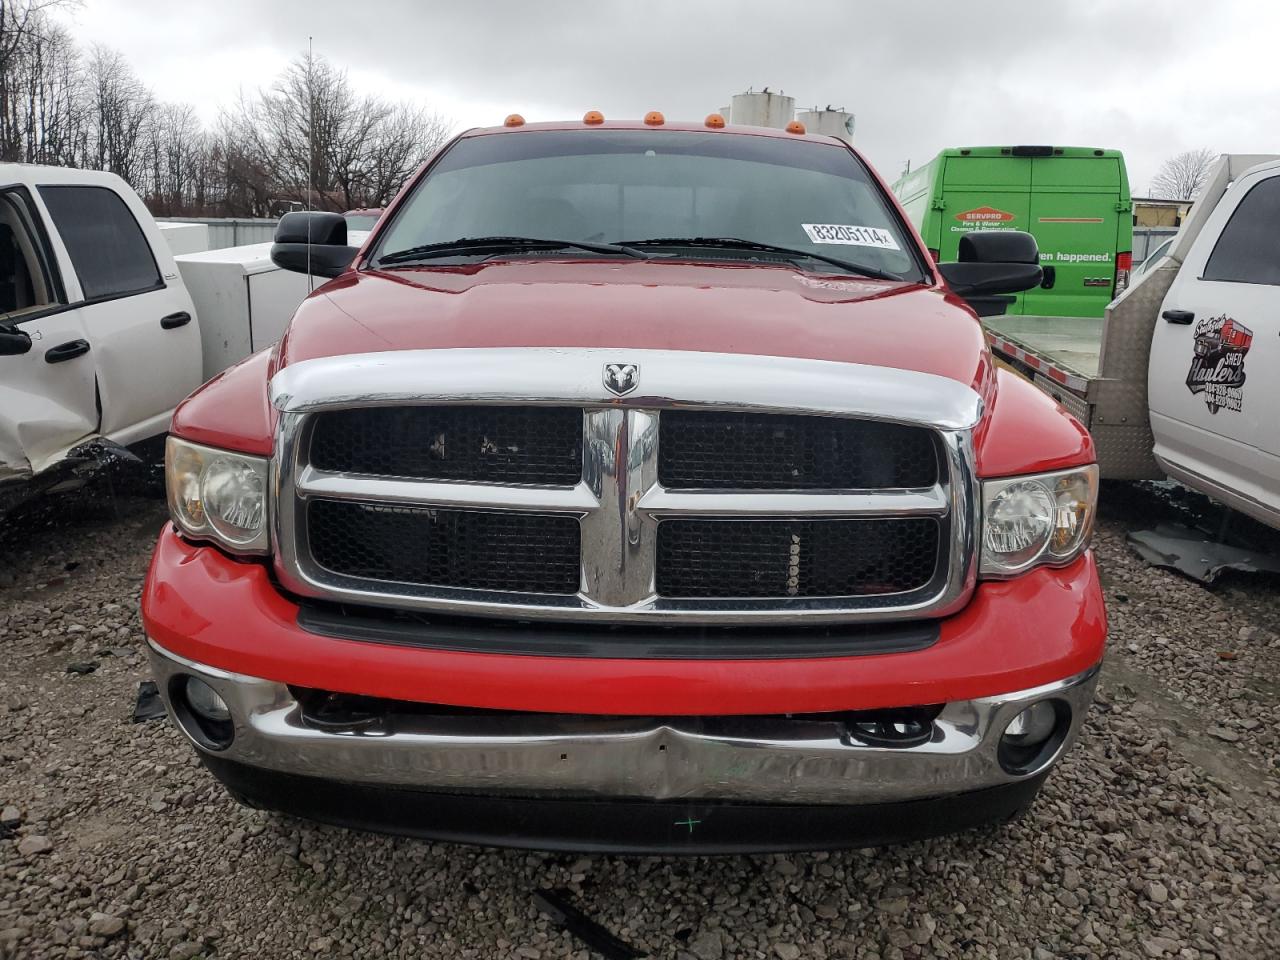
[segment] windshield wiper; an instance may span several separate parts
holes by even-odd
[[[487,237],[465,237],[454,240],[415,246],[378,257],[378,266],[396,264],[462,254],[538,250],[580,249],[596,253],[615,255],[619,254],[636,258],[649,259],[651,255],[623,244],[512,236],[491,236]]]
[[[847,271],[872,278],[895,281],[904,281],[902,276],[871,266],[851,262],[802,249],[785,247],[757,241],[728,237],[669,237],[638,240],[620,241],[620,245],[631,247],[662,246],[695,248],[699,247],[747,250],[779,254],[789,259],[803,258],[833,265]]]

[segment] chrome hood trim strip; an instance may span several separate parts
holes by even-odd
[[[271,382],[271,402],[281,413],[399,403],[478,403],[601,406],[651,409],[694,408],[843,416],[886,421],[952,431],[972,429],[982,416],[982,398],[969,386],[941,376],[910,370],[822,360],[692,351],[585,348],[505,347],[389,351],[300,361],[277,373]],[[639,366],[638,388],[620,398],[604,386],[604,365],[623,362]]]

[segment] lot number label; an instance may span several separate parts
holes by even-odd
[[[863,246],[896,251],[901,249],[892,235],[887,230],[856,225],[828,224],[807,224],[801,224],[812,243],[820,244],[834,244]]]

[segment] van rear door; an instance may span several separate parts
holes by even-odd
[[[942,179],[943,204],[939,242],[940,262],[957,261],[960,238],[966,233],[987,229],[1008,229],[1030,231],[1030,194],[1032,179],[1032,162],[1030,158],[983,155],[951,155],[939,159],[947,164]],[[1024,295],[1019,294],[1007,313],[1022,313],[1021,304]]]
[[[1057,275],[1052,290],[1037,288],[1020,295],[1019,312],[1031,315],[1101,317],[1113,296],[1117,265],[1117,240],[1120,229],[1119,219],[1130,215],[1122,210],[1120,157],[1091,157],[1054,156],[1031,158],[1030,230],[1037,238],[1043,266],[1054,266]]]

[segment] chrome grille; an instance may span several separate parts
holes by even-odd
[[[856,419],[733,412],[673,411],[662,416],[660,431],[659,478],[664,487],[684,489],[750,489],[754,490],[873,489],[932,486],[938,479],[938,456],[932,432],[921,427]]]
[[[967,387],[927,375],[814,361],[641,351],[527,349],[395,353],[366,372],[349,358],[308,362],[289,368],[273,381],[273,401],[280,410],[275,517],[278,574],[284,586],[301,595],[366,605],[488,616],[668,623],[839,622],[943,615],[960,607],[973,585],[973,480],[969,449],[979,403]],[[447,475],[401,436],[391,441],[400,463],[427,463],[427,469],[335,470],[354,461],[332,432],[336,412],[357,422],[416,423],[414,437],[470,437]],[[620,401],[598,385],[602,363],[621,360],[642,365],[640,388]],[[756,467],[739,488],[727,485],[733,463],[750,465],[753,444],[762,437],[779,463]],[[576,422],[579,464],[571,475],[564,464],[567,421]],[[719,454],[699,452],[698,432],[715,434]],[[492,386],[513,363],[520,374],[508,389]],[[501,457],[483,439],[491,434],[507,437]],[[493,424],[516,425],[525,432],[517,442]],[[363,463],[384,455],[361,442]],[[662,463],[697,467],[685,473],[662,471]],[[919,403],[937,390],[927,419]],[[668,442],[681,456],[663,460]]]
[[[500,483],[572,485],[580,481],[582,468],[582,414],[579,408],[400,406],[341,409],[318,414],[312,431],[309,462],[322,471],[390,477]]]
[[[671,520],[659,524],[656,588],[659,597],[748,597],[771,598],[800,597],[872,597],[906,593],[926,587],[938,573],[940,523],[934,518],[908,517],[899,519],[757,520]]]
[[[307,518],[308,542],[315,562],[329,571],[350,577],[423,586],[443,586],[534,593],[574,595],[578,589],[580,548],[578,523],[574,517],[427,508],[356,501],[319,500],[310,502]]]

